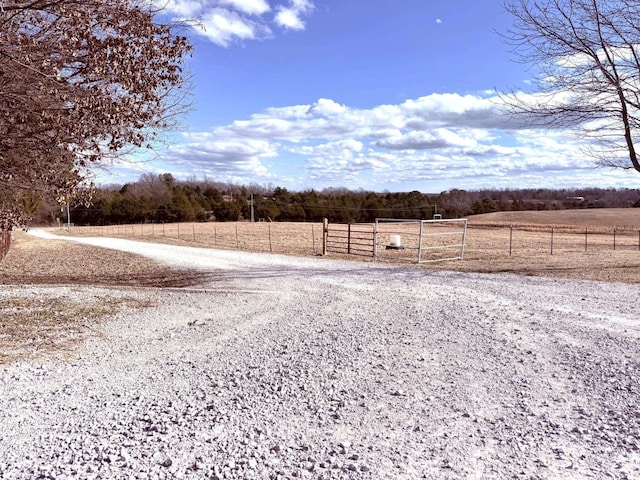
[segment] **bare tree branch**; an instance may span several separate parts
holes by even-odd
[[[513,26],[502,37],[511,46],[518,60],[536,67],[540,73],[535,79],[535,94],[525,95],[521,92],[511,92],[504,97],[513,114],[529,119],[533,125],[560,128],[580,129],[588,139],[599,142],[600,148],[593,148],[590,152],[600,165],[640,170],[640,163],[636,149],[640,124],[640,57],[638,51],[640,47],[640,0],[551,0],[535,2],[530,0],[505,0],[505,8],[513,17]]]

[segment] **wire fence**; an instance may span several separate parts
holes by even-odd
[[[205,247],[298,255],[319,255],[322,251],[322,239],[323,231],[321,223],[271,222],[209,222],[207,223],[154,223],[100,226],[73,226],[67,230],[74,235],[128,238],[163,242],[170,241]]]
[[[211,222],[207,223],[178,223],[156,224],[151,223],[105,226],[65,226],[65,230],[74,235],[129,238],[157,242],[178,243],[206,247],[298,255],[321,255],[323,250],[323,227],[322,223],[274,222]],[[592,253],[640,252],[640,228],[633,226],[618,227],[512,224],[480,224],[468,223],[465,251],[465,259],[485,259],[513,257],[532,258],[551,255],[558,256],[583,252]],[[407,250],[379,249],[378,256],[381,261],[406,263],[415,261],[414,251],[408,257]],[[396,226],[393,233],[402,234],[402,245],[410,248],[414,226],[408,226],[406,232]],[[331,254],[354,254],[363,252],[347,250]],[[350,231],[346,227],[344,235],[348,236]],[[383,234],[381,241],[389,240]],[[350,234],[354,235],[355,225]],[[367,252],[372,248],[367,244]]]
[[[474,240],[470,246],[472,250],[482,249],[491,250],[498,254],[512,256],[535,256],[540,254],[559,255],[566,253],[591,252],[640,251],[640,228],[633,226],[610,227],[602,226],[548,225],[514,224],[508,225],[476,224],[469,224],[469,238]]]

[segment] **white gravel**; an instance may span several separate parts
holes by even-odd
[[[439,272],[356,263],[156,245],[101,238],[81,241],[144,254],[167,262],[207,270],[211,278],[202,287],[179,289],[14,286],[1,289],[0,300],[13,296],[64,296],[77,299],[134,298],[153,300],[153,307],[128,311],[104,322],[72,360],[14,364],[0,370],[0,479],[64,478],[325,479],[640,479],[640,291],[639,286],[510,276]]]

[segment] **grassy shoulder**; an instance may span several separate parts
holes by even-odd
[[[68,285],[101,286],[181,287],[196,284],[203,274],[171,269],[136,255],[84,245],[62,240],[57,241],[38,239],[21,232],[14,232],[14,239],[8,254],[0,264],[0,285],[49,285],[53,287]],[[71,300],[54,292],[46,297],[16,294],[7,289],[7,294],[0,297],[0,365],[21,361],[42,361],[50,359],[64,360],[72,357],[78,346],[90,335],[99,335],[101,322],[107,317],[116,314],[124,309],[143,308],[149,305],[134,298],[116,298],[101,296],[80,300]]]
[[[175,287],[194,285],[203,278],[203,274],[170,268],[153,261],[137,255],[60,240],[46,240],[32,237],[23,232],[14,232],[14,238],[8,254],[0,264],[0,284],[19,284],[92,285]]]
[[[77,347],[88,335],[100,335],[99,327],[104,318],[123,310],[148,307],[151,303],[128,297],[115,299],[110,297],[96,296],[80,301],[57,297],[34,297],[18,293],[0,299],[0,365],[26,360],[31,361],[40,361],[52,359],[66,360],[73,357]]]

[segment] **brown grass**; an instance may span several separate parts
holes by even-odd
[[[22,360],[44,360],[53,358],[66,359],[72,357],[76,346],[91,333],[96,334],[95,328],[104,317],[125,309],[146,307],[150,304],[131,298],[94,298],[80,302],[56,297],[49,298],[17,296],[0,299],[0,365]]]
[[[63,241],[54,241],[38,239],[19,231],[14,233],[14,240],[7,256],[0,264],[0,284],[72,285],[185,286],[197,283],[203,277],[201,273],[170,269],[140,256]],[[114,298],[101,296],[80,302],[62,298],[54,294],[48,298],[12,296],[11,292],[0,300],[0,365],[20,360],[39,361],[50,359],[63,359],[71,357],[77,346],[89,335],[97,332],[96,328],[105,317],[130,308],[143,308],[146,304],[132,298]]]
[[[182,270],[171,269],[140,256],[101,248],[78,244],[62,240],[58,241],[39,239],[17,230],[14,235],[11,248],[7,256],[0,264],[0,284],[60,284],[152,286],[184,286],[196,284],[203,274]]]
[[[511,224],[521,225],[554,226],[564,227],[568,226],[577,227],[583,231],[586,225],[596,231],[600,226],[611,230],[614,226],[621,230],[628,229],[638,231],[640,227],[640,208],[630,208],[620,209],[610,208],[608,209],[586,209],[545,211],[499,212],[477,215],[469,217],[470,223],[475,225],[490,224],[506,225]]]

